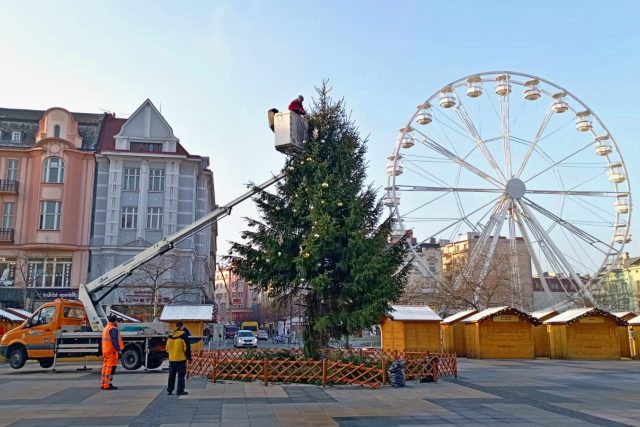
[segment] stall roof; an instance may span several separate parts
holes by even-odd
[[[16,322],[22,322],[25,320],[24,318],[5,310],[1,309],[0,310],[0,319],[9,320],[7,321]]]
[[[569,324],[573,323],[581,318],[594,315],[602,315],[616,321],[621,326],[625,326],[627,322],[613,314],[604,310],[592,307],[588,308],[581,308],[571,309],[564,312],[543,322],[545,324],[561,324],[565,323]]]
[[[629,320],[628,323],[630,325],[635,326],[640,325],[640,315],[634,318]]]
[[[392,309],[388,316],[393,320],[422,321],[440,321],[443,319],[428,306],[418,306],[396,305],[391,305]]]
[[[24,318],[25,319],[32,317],[32,313],[26,310],[18,308],[5,308],[4,310]]]
[[[461,321],[464,323],[472,323],[481,321],[493,316],[504,314],[514,314],[525,318],[535,324],[539,324],[541,322],[530,314],[509,306],[502,306],[500,307],[495,307],[487,308]]]
[[[633,312],[629,311],[625,311],[623,312],[617,312],[611,313],[614,315],[618,317],[623,319],[626,317],[628,317],[633,318],[637,316],[637,314]]]
[[[539,320],[540,320],[553,314],[557,314],[557,311],[550,309],[548,310],[543,310],[532,312],[531,315]]]
[[[163,309],[160,319],[161,321],[198,320],[206,321],[210,322],[214,320],[214,305],[166,305]]]
[[[467,310],[459,312],[445,318],[442,322],[442,324],[450,324],[465,318],[473,314],[477,313],[477,310],[473,309],[469,310]]]

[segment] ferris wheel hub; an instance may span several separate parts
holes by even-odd
[[[526,187],[524,182],[517,178],[511,178],[506,184],[506,191],[509,196],[514,199],[519,199],[523,197],[526,191]]]

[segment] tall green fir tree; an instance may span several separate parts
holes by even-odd
[[[308,114],[310,132],[300,154],[288,159],[284,167],[289,174],[276,185],[276,191],[263,191],[254,199],[258,210],[259,219],[246,218],[249,230],[242,232],[242,242],[233,242],[228,257],[236,274],[267,291],[270,297],[299,304],[302,314],[303,353],[308,357],[318,357],[330,339],[341,339],[355,332],[376,325],[390,309],[390,304],[400,299],[411,267],[407,260],[407,248],[404,240],[392,245],[387,242],[394,222],[391,218],[383,219],[383,206],[371,184],[366,184],[366,141],[360,138],[358,129],[346,113],[343,100],[334,100],[330,95],[330,89],[324,81]]]

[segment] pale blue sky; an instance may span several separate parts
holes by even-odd
[[[303,1],[18,1],[0,0],[0,105],[6,107],[44,109],[58,105],[73,111],[96,112],[105,109],[126,117],[148,97],[157,105],[189,152],[211,156],[219,204],[229,200],[243,190],[243,183],[262,180],[280,168],[283,158],[272,149],[273,137],[266,125],[266,109],[273,107],[283,108],[299,92],[309,97],[323,78],[331,79],[336,96],[344,97],[363,134],[370,134],[370,180],[383,187],[385,158],[392,149],[397,130],[411,115],[415,106],[449,81],[480,71],[509,69],[538,75],[563,85],[585,101],[602,119],[620,144],[629,168],[632,187],[638,189],[638,121],[640,33],[638,29],[639,1],[540,1],[533,3],[506,1],[392,1],[384,2],[346,1],[307,2]],[[219,248],[226,251],[228,239],[237,239],[243,225],[240,216],[253,214],[253,206],[249,202],[220,224]],[[637,254],[640,247],[634,242],[630,249]]]

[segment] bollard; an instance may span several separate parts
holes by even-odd
[[[267,386],[268,386],[268,361],[266,357],[264,357],[263,360],[263,367],[264,381],[264,385]]]
[[[327,372],[327,361],[326,357],[323,357],[322,362],[322,386],[326,386]]]

